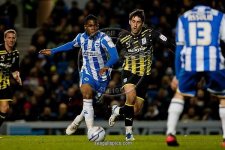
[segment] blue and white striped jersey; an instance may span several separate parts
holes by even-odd
[[[81,47],[82,51],[83,61],[83,65],[81,71],[85,71],[86,73],[91,75],[96,80],[98,80],[103,81],[107,79],[110,74],[111,73],[107,71],[105,75],[101,76],[100,77],[99,72],[100,68],[103,68],[108,60],[108,52],[107,47],[115,47],[115,46],[110,37],[106,35],[106,34],[102,32],[98,32],[93,38],[88,36],[86,33],[78,34],[74,40],[73,39],[74,45],[74,47]]]
[[[111,69],[110,69],[103,75],[99,75],[99,70],[104,67],[112,67],[112,65],[116,63],[119,57],[115,46],[112,40],[109,36],[102,32],[98,31],[94,36],[89,36],[86,32],[82,33],[80,33],[76,36],[74,40],[56,48],[52,48],[52,54],[59,52],[67,51],[73,49],[73,47],[81,47],[83,60],[83,64],[81,68],[81,72],[84,72],[83,71],[87,74],[91,75],[96,81],[104,81],[109,79],[111,71]]]
[[[181,65],[177,68],[183,68],[187,71],[195,71],[199,72],[204,71],[212,71],[225,69],[224,61],[225,61],[222,55],[220,47],[220,39],[225,41],[225,15],[217,10],[211,8],[207,6],[197,6],[192,9],[186,12],[180,17],[179,17],[176,30],[176,45],[177,43],[176,55],[179,55],[179,57],[176,57],[176,66]]]

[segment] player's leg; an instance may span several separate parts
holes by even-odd
[[[0,99],[0,127],[1,127],[6,118],[8,110],[9,110],[9,99]],[[2,138],[1,136],[0,138]]]
[[[111,126],[111,127],[115,125],[117,117],[120,115],[124,115],[124,106],[121,107],[117,105],[113,105],[112,108],[112,113],[109,119],[109,126]],[[136,96],[136,98],[134,106],[134,113],[136,116],[139,112],[140,114],[141,109],[143,108],[144,100],[143,98]]]
[[[9,108],[9,103],[7,99],[1,99],[0,102],[0,128],[1,126],[5,120],[6,118],[7,112]]]
[[[134,106],[134,113],[136,116],[139,112],[140,114],[141,109],[142,110],[144,102],[144,99],[140,97],[136,96],[136,98]]]
[[[0,128],[1,126],[5,120],[7,115],[7,113],[9,109],[9,102],[12,101],[12,93],[10,88],[5,89],[1,90],[0,91]]]
[[[94,111],[93,108],[92,103],[92,99],[88,98],[89,99],[85,98],[87,99],[83,99],[83,108],[80,114],[76,116],[72,123],[67,126],[66,131],[65,131],[67,135],[71,135],[76,132],[76,131],[80,125],[83,120],[85,119],[85,120],[87,127],[89,130],[93,125],[93,123],[94,117],[91,116],[94,116]],[[85,117],[85,114],[88,114],[90,115],[86,115],[86,119]]]
[[[109,119],[109,124],[110,126],[114,126],[116,119],[116,117],[120,115],[124,115],[125,119],[126,138],[126,140],[134,140],[132,132],[132,128],[134,115],[134,104],[136,100],[136,94],[135,85],[131,84],[127,84],[123,87],[126,95],[126,102],[124,106],[120,107],[116,105],[113,105],[112,108],[112,113]]]
[[[136,98],[136,94],[135,85],[133,84],[126,84],[124,87],[124,91],[126,95],[126,101],[124,106],[122,110],[121,108],[120,111],[123,111],[125,119],[126,138],[127,141],[134,140],[132,128],[133,127],[134,111],[134,105]]]
[[[221,146],[224,147],[225,147],[225,96],[224,98],[220,98],[219,114],[221,120],[223,135],[223,140]]]
[[[92,127],[93,126],[94,116],[94,112],[92,102],[93,102],[92,97],[93,99],[93,92],[92,85],[94,88],[94,82],[93,78],[89,75],[86,74],[82,72],[80,74],[80,86],[81,92],[83,96],[83,108],[80,114],[77,116],[76,117],[71,124],[67,126],[66,133],[68,135],[70,135],[76,132],[77,129],[83,120],[85,119],[86,124],[88,129]]]
[[[77,115],[76,117],[71,124],[70,123],[66,129],[66,131],[65,131],[67,135],[71,135],[76,132],[76,131],[80,125],[81,123],[84,119],[83,111],[82,110],[81,114]]]
[[[109,125],[110,127],[114,126],[116,122],[116,118],[120,115],[124,115],[125,114],[121,111],[119,111],[121,110],[119,109],[124,110],[120,108],[122,107],[119,107],[118,105],[114,105],[112,106],[111,115],[109,119]]]
[[[82,84],[81,87],[81,92],[83,96],[83,107],[82,112],[84,113],[82,113],[85,119],[86,125],[88,129],[92,128],[94,123],[94,116],[93,101],[93,90],[90,84]]]
[[[144,99],[146,95],[146,94],[149,84],[150,81],[149,80],[150,76],[148,75],[144,75],[146,76],[139,77],[135,77],[136,82],[135,86],[136,84],[136,96],[137,94],[134,106],[134,111],[135,115],[138,115],[141,111],[143,107],[144,103]]]
[[[208,78],[206,78],[206,84],[208,88],[207,89],[208,91],[214,95],[215,95],[219,98],[220,102],[219,107],[219,115],[221,120],[223,135],[222,147],[225,147],[225,83],[220,81],[224,81],[225,79],[225,70],[221,70],[219,71],[207,72]]]
[[[122,77],[123,79],[123,84],[128,85],[128,84],[132,86],[129,90],[125,91],[124,89],[124,85],[122,88],[124,92],[126,95],[126,100],[127,98],[127,93],[134,91],[140,95],[144,95],[139,92],[144,90],[138,89],[137,90],[137,85],[141,83],[143,84],[144,78],[145,77],[140,77],[131,73],[128,71],[123,71]],[[112,113],[109,119],[109,126],[114,126],[116,119],[119,115],[123,115],[124,117],[126,107],[124,106],[120,107],[116,105],[113,105],[112,108]],[[137,96],[132,97],[133,100],[135,97],[134,104],[134,114],[138,114],[142,108],[143,107],[144,99],[143,100],[140,96],[139,98],[136,93],[135,95]]]
[[[167,133],[167,137],[166,141],[169,147],[170,146],[177,146],[179,145],[177,141],[175,136],[176,134],[176,130],[177,124],[179,120],[180,116],[183,111],[184,107],[184,100],[183,96],[179,93],[176,93],[172,99],[170,105],[168,109],[167,128],[166,135]]]
[[[83,97],[83,107],[81,115],[83,115],[85,120],[86,125],[88,129],[92,128],[94,123],[94,115],[93,102],[93,98],[94,92],[92,91],[96,89],[96,82],[93,78],[93,77],[83,72],[81,74],[80,85],[81,85],[80,89]]]
[[[124,115],[124,106],[120,107],[118,105],[114,105],[112,106],[111,115],[108,121],[110,127],[111,127],[115,125],[116,119],[119,115]],[[129,74],[128,71],[123,71],[122,76],[123,81],[122,85],[126,84],[127,80],[127,79],[129,76],[129,75],[131,76],[130,72]],[[123,90],[123,87],[121,87],[121,90]],[[125,81],[126,78],[126,83]]]
[[[111,115],[108,121],[110,127],[113,127],[115,124],[117,119],[120,115],[123,116],[124,116],[124,104],[121,108],[119,105],[115,104],[113,104],[111,108]]]
[[[195,94],[195,88],[199,79],[197,73],[193,72],[189,72],[181,71],[182,74],[180,74],[179,79],[178,85],[178,89],[171,101],[170,105],[168,109],[167,127],[167,131],[166,132],[167,136],[166,141],[168,146],[177,146],[179,145],[175,136],[176,134],[176,130],[177,124],[182,113],[184,108],[184,96],[182,95],[189,96],[194,96]]]

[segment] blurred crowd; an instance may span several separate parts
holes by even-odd
[[[99,17],[100,24],[100,28],[110,27],[127,29],[128,25],[128,17],[129,13],[136,8],[141,8],[145,10],[146,18],[146,24],[152,27],[174,40],[174,33],[178,16],[188,9],[192,8],[191,0],[141,0],[137,1],[123,0],[89,0],[86,4],[84,9],[79,9],[77,1],[72,1],[71,7],[66,6],[65,0],[57,0],[52,11],[50,16],[36,32],[33,36],[30,46],[27,46],[27,53],[21,60],[21,75],[23,82],[23,87],[18,86],[13,79],[12,84],[14,91],[14,100],[7,120],[19,120],[34,121],[38,120],[47,121],[53,121],[72,120],[75,116],[79,114],[82,108],[82,96],[79,90],[79,69],[81,64],[79,49],[74,50],[66,53],[61,53],[48,57],[38,54],[38,51],[45,48],[52,48],[72,40],[79,32],[83,32],[83,21],[84,17],[91,13]],[[155,44],[154,58],[152,66],[152,72],[145,96],[145,103],[143,109],[135,118],[139,120],[167,120],[167,111],[169,104],[174,92],[169,86],[174,74],[174,52]],[[219,119],[218,110],[218,100],[203,89],[204,85],[204,79],[202,79],[196,88],[198,94],[193,98],[187,99],[184,112],[181,119],[184,121],[207,120],[215,120]],[[107,94],[102,97],[102,103],[97,103],[94,105],[95,109],[96,120],[101,119],[108,119],[111,111],[110,106],[114,104],[123,104],[125,98],[123,94],[115,96],[109,96],[113,89],[120,87],[121,81],[120,71],[117,69],[112,72],[112,78],[108,86]],[[12,11],[8,10],[8,15],[6,9],[10,9],[3,4],[0,7],[1,14],[0,19],[3,20],[8,17],[15,20],[15,13],[11,16]],[[224,12],[225,10],[222,0],[214,0],[213,7]],[[13,27],[14,21],[7,20],[11,23],[0,23],[0,34],[6,27]],[[1,42],[3,42],[1,33]]]

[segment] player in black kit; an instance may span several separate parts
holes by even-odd
[[[112,126],[115,124],[115,120],[118,115],[124,115],[125,119],[126,136],[126,140],[129,141],[135,140],[132,133],[132,129],[134,114],[135,113],[139,112],[142,107],[144,99],[143,98],[144,94],[143,90],[148,82],[146,82],[151,72],[151,68],[153,56],[153,43],[158,42],[171,49],[175,49],[175,45],[165,36],[159,32],[151,28],[144,27],[145,15],[143,10],[137,9],[129,14],[130,32],[122,32],[119,38],[117,45],[117,49],[122,51],[124,54],[124,58],[125,58],[123,66],[122,79],[123,84],[122,88],[126,96],[126,101],[124,106],[120,107],[116,105],[112,106],[112,113],[109,119],[109,125]]]
[[[0,47],[0,127],[4,121],[6,117],[7,112],[9,108],[9,101],[12,101],[12,94],[10,86],[10,77],[12,76],[18,83],[18,84],[22,85],[19,69],[19,54],[18,50],[16,50],[14,46],[16,42],[16,31],[12,29],[11,29],[4,31],[4,44],[1,44]]]

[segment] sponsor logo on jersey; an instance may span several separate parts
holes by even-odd
[[[100,47],[100,43],[99,42],[95,42],[95,47]]]
[[[89,78],[87,77],[84,78],[85,81],[89,81]]]
[[[161,34],[159,37],[162,41],[167,41],[167,37],[165,37],[165,36]]]
[[[95,51],[85,51],[84,53],[83,51],[83,56],[99,56],[99,53]]]
[[[147,42],[146,38],[142,38],[142,43],[143,45],[147,43]]]
[[[146,49],[146,47],[139,47],[141,48],[138,48],[134,49],[136,48],[130,49],[128,49],[128,52],[134,53],[135,52],[136,53],[142,51]]]
[[[12,64],[8,64],[0,63],[0,67],[4,67],[8,68],[12,66]]]
[[[15,63],[15,58],[13,58],[12,61],[12,63]]]
[[[124,78],[123,81],[125,84],[127,82],[127,78]]]
[[[130,41],[126,42],[126,46],[129,47],[130,47],[130,42],[128,42]]]

